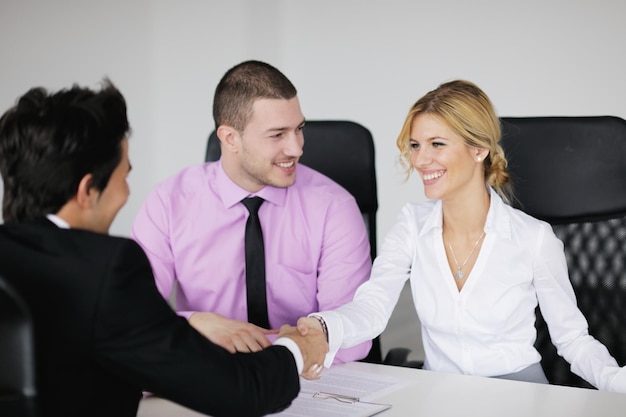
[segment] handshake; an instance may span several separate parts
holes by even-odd
[[[192,326],[212,342],[226,349],[231,353],[240,352],[254,352],[259,351],[271,345],[268,335],[288,338],[295,342],[301,353],[304,364],[301,376],[307,379],[318,379],[322,373],[325,356],[328,351],[328,343],[327,336],[319,320],[315,318],[305,317],[299,319],[296,327],[284,325],[278,330],[272,330],[264,329],[253,324],[227,318],[216,313],[202,312],[196,312],[190,316],[189,322]]]
[[[292,340],[298,345],[304,361],[302,376],[307,379],[318,379],[322,372],[326,353],[328,352],[328,336],[324,325],[322,327],[322,321],[312,317],[303,317],[298,320],[297,327],[286,325],[281,326],[278,335],[280,337],[286,337]]]

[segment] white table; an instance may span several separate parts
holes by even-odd
[[[377,402],[392,404],[392,408],[380,414],[381,417],[404,417],[408,416],[427,417],[562,417],[615,417],[626,416],[626,394],[617,394],[581,388],[576,388],[440,373],[406,368],[355,362],[339,366],[371,374],[390,375],[410,380],[409,384],[400,390],[377,398]],[[138,417],[197,417],[202,415],[160,398],[144,398],[139,405]]]

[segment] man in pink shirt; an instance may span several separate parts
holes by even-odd
[[[135,219],[132,235],[149,257],[159,291],[167,300],[175,294],[175,309],[209,339],[232,352],[251,352],[260,350],[270,345],[269,337],[283,324],[296,325],[297,319],[312,312],[333,309],[351,301],[358,286],[369,278],[371,264],[369,242],[362,216],[352,195],[327,177],[297,162],[303,152],[304,140],[302,130],[305,123],[294,86],[279,70],[263,62],[246,61],[230,69],[217,86],[214,97],[213,112],[222,153],[221,160],[187,168],[158,185],[148,197]],[[268,318],[271,330],[247,322],[244,233],[249,213],[240,200],[256,195],[264,200],[258,212],[263,233]],[[364,358],[372,345],[369,341],[338,353],[334,362],[346,362]]]

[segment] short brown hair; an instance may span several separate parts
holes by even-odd
[[[296,96],[297,90],[285,75],[273,66],[263,62],[250,60],[239,64],[227,71],[216,87],[213,104],[213,115],[216,129],[223,124],[242,132],[249,121],[252,114],[252,107],[255,100],[263,98],[274,99],[290,99]]]

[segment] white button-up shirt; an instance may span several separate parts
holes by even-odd
[[[335,310],[321,313],[327,324],[330,337],[330,351],[326,361],[327,366],[338,347],[348,347],[379,335],[386,326],[405,282],[409,278],[413,298],[420,321],[425,354],[425,369],[484,376],[495,376],[517,372],[540,361],[540,356],[533,345],[536,339],[535,310],[538,302],[550,330],[552,340],[559,352],[572,366],[573,371],[600,389],[626,391],[626,370],[622,370],[603,345],[588,334],[587,322],[578,308],[569,278],[562,243],[553,233],[551,226],[505,204],[495,191],[491,189],[491,203],[484,228],[486,235],[474,266],[462,290],[458,290],[447,260],[442,234],[442,209],[440,200],[405,205],[396,223],[386,237],[372,270],[371,278],[358,289],[354,301]]]

